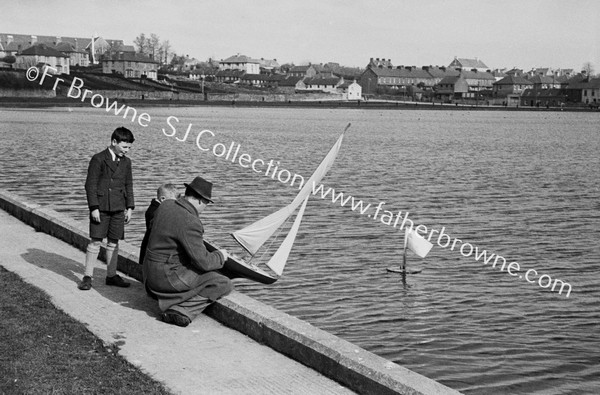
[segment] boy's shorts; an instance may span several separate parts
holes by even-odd
[[[100,222],[98,223],[93,221],[90,214],[90,237],[93,238],[102,239],[107,238],[113,240],[124,240],[124,232],[125,212],[123,211],[112,212],[100,211]]]

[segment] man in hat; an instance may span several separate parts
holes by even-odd
[[[147,276],[145,280],[146,286],[157,298],[162,313],[161,317],[164,322],[185,327],[211,303],[231,292],[233,285],[230,279],[217,272],[224,264],[228,256],[227,250],[207,251],[203,241],[204,228],[199,216],[209,203],[211,203],[212,183],[200,177],[196,177],[190,184],[184,184],[186,188],[184,196],[176,200],[165,200],[156,210],[144,262]]]

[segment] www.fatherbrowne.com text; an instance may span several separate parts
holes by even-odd
[[[437,233],[437,246],[459,252],[464,257],[473,256],[475,260],[507,274],[534,284],[562,295],[564,290],[569,298],[572,288],[570,284],[545,274],[540,275],[535,269],[524,270],[518,262],[509,262],[502,256],[487,251],[457,238],[453,238],[445,232],[445,226],[440,230],[431,229],[428,233],[427,226],[420,224],[414,228],[415,232],[426,238],[431,243]],[[229,145],[218,142],[211,145],[210,139],[217,137],[211,130],[200,130],[192,140],[201,152],[210,152],[215,156],[232,162],[277,181],[301,189],[305,182],[303,177],[280,167],[280,162],[272,160],[267,162],[261,159],[253,159],[250,154],[242,152],[241,145],[232,141]],[[389,226],[403,230],[412,231],[415,223],[409,218],[409,211],[396,213],[382,209],[386,202],[379,202],[376,207],[341,192],[337,192],[332,188],[327,188],[322,184],[312,184],[312,194],[323,199],[330,198],[332,203],[338,203],[343,207],[348,207],[353,211]],[[75,76],[67,92],[68,97],[84,102],[88,99],[91,106],[104,109],[108,113],[128,119],[133,123],[137,122],[142,127],[148,127],[152,119],[149,113],[138,113],[135,108],[124,105],[119,106],[116,100],[111,101],[107,98],[84,87],[84,81]],[[46,79],[56,78],[52,89],[56,90],[59,83],[65,80],[55,76],[57,70],[46,65],[41,72],[37,67],[30,67],[26,72],[26,77],[30,82],[38,80],[41,86]],[[179,118],[170,115],[166,120],[169,129],[162,128],[162,133],[168,137],[173,137],[176,141],[183,142],[188,141],[194,125],[189,123],[183,134],[178,133]]]

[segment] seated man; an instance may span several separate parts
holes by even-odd
[[[196,177],[191,184],[184,184],[186,188],[185,196],[176,200],[167,200],[162,203],[155,213],[144,261],[147,276],[146,281],[147,288],[158,298],[159,307],[163,313],[161,317],[164,322],[185,327],[211,303],[231,292],[233,288],[232,280],[215,271],[222,268],[228,256],[226,249],[208,252],[203,241],[204,228],[199,218],[200,213],[211,203],[212,184],[201,177]]]

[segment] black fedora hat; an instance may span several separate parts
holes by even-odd
[[[198,175],[190,184],[184,183],[185,188],[190,188],[203,198],[207,200],[211,203],[213,203],[213,200],[211,198],[212,186],[213,184],[199,176]]]

